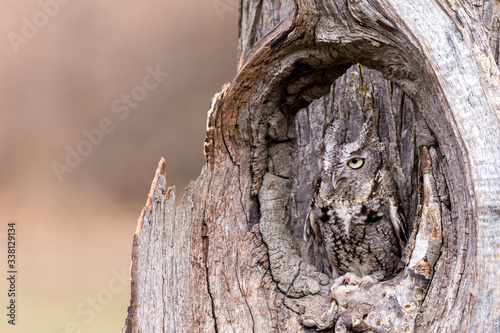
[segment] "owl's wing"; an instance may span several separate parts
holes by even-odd
[[[406,234],[405,227],[405,220],[404,216],[395,201],[391,197],[390,202],[390,208],[389,206],[390,217],[394,230],[401,248],[403,250],[405,246],[408,239]]]
[[[312,208],[309,208],[309,209],[304,225],[304,230],[303,234],[304,240],[307,244],[311,238],[311,236],[316,243],[318,238],[321,238],[320,233],[319,225],[318,223],[318,219]]]
[[[304,240],[308,244],[312,237],[314,244],[323,264],[327,274],[335,278],[339,277],[339,275],[329,262],[325,247],[323,240],[319,223],[320,222],[312,207],[310,207],[304,225]]]
[[[312,207],[310,207],[308,212],[304,226],[304,239],[307,244],[311,238],[313,239],[315,244],[320,252],[321,254],[325,253],[324,248],[323,239],[319,223],[320,222]]]
[[[318,197],[318,193],[321,185],[321,177],[317,177],[313,184],[311,194],[311,198],[309,204],[309,210],[304,224],[304,228],[303,237],[307,244],[312,237],[316,245],[321,247],[323,242],[319,222],[319,218],[314,212],[313,208]]]

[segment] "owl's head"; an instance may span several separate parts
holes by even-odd
[[[383,147],[376,136],[371,118],[363,124],[363,126],[358,137],[354,142],[344,143],[340,143],[340,133],[341,123],[337,121],[332,124],[326,131],[325,138],[325,152],[323,156],[323,172],[322,179],[324,183],[323,194],[332,199],[343,197],[348,200],[364,199],[369,195],[377,172],[383,165],[384,161],[383,152]]]

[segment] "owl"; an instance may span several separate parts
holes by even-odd
[[[334,280],[332,290],[343,284],[360,285],[366,282],[373,283],[387,279],[393,276],[400,261],[407,238],[405,232],[403,215],[396,185],[384,157],[384,150],[376,135],[370,118],[363,126],[357,139],[353,142],[341,144],[339,139],[341,123],[336,121],[326,129],[324,140],[324,153],[322,157],[322,170],[313,187],[309,210],[304,229],[305,241],[312,237],[326,266],[331,269]]]

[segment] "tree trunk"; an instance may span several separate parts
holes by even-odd
[[[134,238],[132,265],[132,297],[124,332],[306,332],[320,329],[328,331],[419,332],[500,332],[500,187],[500,78],[498,69],[500,36],[500,2],[491,0],[429,0],[267,1],[241,0],[238,75],[214,97],[208,116],[205,145],[206,163],[198,179],[190,184],[180,205],[174,209],[175,190],[166,186],[164,161],[160,163]],[[319,153],[326,125],[335,119],[344,119],[346,140],[356,137],[365,118],[373,116],[408,217],[407,229],[411,233],[399,274],[391,280],[358,288],[341,287],[330,296],[331,279],[315,248],[301,239],[312,183],[320,169]]]

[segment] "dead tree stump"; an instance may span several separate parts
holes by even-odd
[[[393,0],[303,1],[242,1],[241,6],[238,73],[214,98],[208,115],[205,145],[206,163],[198,179],[190,184],[179,206],[174,208],[175,189],[167,188],[164,161],[160,163],[134,237],[132,264],[132,300],[123,332],[309,332],[317,329],[340,332],[500,332],[500,146],[500,96],[499,53],[500,5],[498,1]],[[367,114],[375,117],[379,134],[405,206],[411,236],[399,274],[391,280],[359,288],[341,287],[330,297],[331,280],[313,248],[302,240],[302,228],[312,182],[320,168],[319,150],[326,125],[333,119],[344,119],[347,138],[356,135]]]

